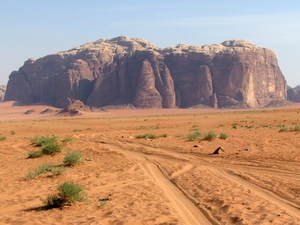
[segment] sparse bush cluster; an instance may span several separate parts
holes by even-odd
[[[189,142],[190,141],[201,138],[202,136],[202,135],[199,131],[195,131],[197,132],[191,133],[188,135]]]
[[[65,170],[65,168],[61,166],[56,166],[52,164],[45,163],[45,164],[40,165],[38,168],[33,171],[29,171],[26,177],[26,179],[31,179],[36,177],[42,174],[44,174],[50,172],[51,174],[51,176],[56,176],[62,174]]]
[[[49,209],[53,208],[62,207],[66,205],[71,205],[77,202],[82,202],[86,201],[86,195],[80,185],[76,184],[72,181],[68,181],[60,184],[57,188],[57,192],[48,196],[44,203],[43,209]],[[74,151],[70,149],[65,156],[61,165],[56,165],[49,163],[45,163],[41,165],[33,171],[29,171],[25,178],[26,180],[34,178],[40,175],[49,173],[49,176],[52,177],[62,174],[66,169],[66,167],[72,167],[80,163],[82,158],[82,153],[78,151]],[[61,152],[62,147],[60,143],[61,142],[65,144],[73,141],[73,138],[67,137],[59,141],[57,137],[43,137],[37,136],[30,140],[32,144],[37,147],[41,147],[39,151],[32,151],[28,153],[28,158],[37,158],[42,156],[46,154],[49,155],[54,155]]]
[[[31,139],[31,143],[36,147],[40,147],[41,148],[37,151],[30,151],[28,154],[28,158],[36,158],[41,157],[44,155],[54,155],[60,153],[62,149],[62,146],[60,142],[61,142],[64,144],[73,142],[73,138],[71,137],[66,137],[60,141],[56,136],[51,137],[47,136],[48,137],[39,136],[35,136],[35,137]]]
[[[147,134],[138,135],[137,134],[136,139],[140,139],[142,138],[149,139],[154,139],[162,137],[167,137],[167,134],[156,135],[149,133],[145,133]]]
[[[280,132],[300,132],[300,126],[298,125],[290,127],[282,126],[279,131]]]
[[[188,134],[188,140],[191,141],[195,140],[196,139],[205,140],[209,141],[213,140],[218,137],[218,138],[223,139],[227,139],[227,134],[223,133],[222,133],[218,135],[213,131],[210,131],[207,133],[202,134],[200,131],[196,131],[196,132]]]
[[[37,151],[30,151],[28,154],[28,158],[36,158],[40,157],[44,155],[54,155],[60,153],[62,148],[57,137],[52,137],[46,136],[48,137],[39,136],[35,136],[35,137],[31,139],[31,143],[36,147],[40,147],[41,148]]]
[[[40,165],[38,168],[32,171],[29,171],[26,177],[26,179],[31,179],[43,174],[50,172],[52,177],[55,176],[62,174],[66,169],[66,167],[72,167],[80,163],[82,159],[82,153],[78,151],[74,151],[70,150],[69,151],[65,156],[62,165],[55,166],[55,165],[47,163],[45,164]],[[37,151],[39,152],[32,152],[32,154],[41,154],[41,152]],[[34,158],[36,157],[31,157]]]

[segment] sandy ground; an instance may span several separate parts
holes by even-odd
[[[206,109],[134,110],[110,110],[106,112],[86,113],[77,117],[55,117],[55,108],[46,106],[12,106],[13,102],[0,103],[0,134],[7,139],[0,142],[0,224],[113,224],[117,225],[164,224],[260,224],[294,225],[300,224],[300,133],[295,131],[291,132],[279,132],[281,126],[290,127],[300,125],[300,104],[280,109],[256,110],[210,110]],[[62,209],[38,210],[48,195],[55,192],[57,185],[65,181],[73,181],[83,186],[88,198],[88,202],[63,207]],[[29,180],[25,179],[26,174],[46,162],[60,165],[69,148],[82,151],[84,160],[81,164],[67,170],[64,174],[53,177],[46,174]],[[28,152],[37,148],[32,145],[30,139],[37,135],[63,137],[72,136],[73,142],[64,146],[62,153],[54,156],[46,156],[34,159],[27,159]],[[228,134],[228,138],[224,140],[217,138],[211,141],[199,140],[188,141],[187,135],[198,130],[204,133],[211,131]],[[134,138],[145,133],[168,136],[151,140]],[[224,150],[219,154],[210,154],[221,145]],[[54,110],[46,114],[39,113],[48,108]],[[32,109],[32,114],[23,114]]]

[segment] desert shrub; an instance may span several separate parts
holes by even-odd
[[[2,135],[0,135],[0,141],[6,140],[6,137]]]
[[[60,144],[56,143],[51,143],[46,145],[45,145],[41,147],[41,150],[42,154],[49,155],[54,155],[60,153],[62,148]]]
[[[196,139],[202,137],[202,135],[199,131],[195,131],[197,132],[191,133],[188,135],[188,140],[191,141]]]
[[[15,131],[11,131],[10,134],[13,135],[15,134]]]
[[[52,176],[56,176],[61,174],[67,169],[64,167],[60,166],[56,166],[52,164],[46,163],[41,165],[38,168],[32,171],[29,171],[25,178],[26,179],[31,179],[36,177],[42,174],[44,174],[50,172]]]
[[[294,131],[300,132],[300,126],[298,125],[294,127]]]
[[[65,205],[71,205],[77,202],[82,202],[86,201],[86,197],[82,187],[79,185],[71,181],[67,181],[59,185],[57,189],[58,192],[47,197],[47,198],[44,203],[45,203],[45,208],[47,209],[61,207]]]
[[[75,132],[81,132],[82,130],[75,128],[77,129],[72,130]]]
[[[64,158],[63,162],[65,166],[74,166],[80,163],[82,158],[82,153],[78,151],[72,151],[74,152],[69,152]]]
[[[208,133],[204,135],[203,139],[206,140],[210,140],[208,141],[215,139],[217,136],[213,131],[209,131]]]
[[[237,123],[233,123],[232,126],[233,129],[237,129],[238,124]]]
[[[55,137],[48,137],[50,136],[45,137],[41,136],[35,136],[35,137],[31,139],[31,143],[35,145],[36,146],[42,146],[49,145],[54,143],[58,143],[58,138],[54,136]]]
[[[43,155],[42,151],[31,151],[29,152],[28,153],[28,158],[38,158],[43,156]]]
[[[160,135],[158,136],[160,137],[167,137],[167,134],[162,134]]]
[[[72,138],[74,137],[68,136],[66,137],[60,141],[65,144],[70,143],[72,143],[74,139]]]
[[[286,132],[291,131],[291,128],[284,126],[280,128],[279,132]]]
[[[139,135],[136,136],[136,139],[145,138],[149,139],[153,139],[157,138],[157,136],[153,134],[149,133],[151,134],[148,133],[147,134]]]
[[[219,134],[218,138],[219,137],[221,139],[225,139],[223,140],[227,139],[228,136],[226,135],[228,134],[223,133]]]
[[[293,127],[285,127],[285,126],[280,128],[279,132],[289,132],[293,131],[300,132],[300,126],[298,125],[297,125]]]
[[[49,172],[53,169],[51,168],[54,168],[54,166],[55,165],[46,163],[41,165],[38,168],[33,171],[29,171],[26,177],[26,179],[31,179],[42,174]]]
[[[53,177],[56,176],[63,174],[66,170],[67,169],[63,166],[56,166],[52,168],[51,171],[50,171]]]

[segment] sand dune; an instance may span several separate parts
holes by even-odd
[[[139,110],[131,109],[92,113],[87,111],[80,117],[59,117],[55,115],[56,109],[52,107],[47,115],[39,112],[51,107],[45,106],[13,106],[13,102],[0,103],[0,134],[7,139],[0,141],[0,224],[122,224],[126,225],[161,224],[300,224],[300,135],[298,131],[278,132],[283,127],[294,127],[300,124],[299,104],[287,108],[260,110],[205,110],[201,109]],[[43,202],[49,194],[54,193],[58,184],[71,180],[83,186],[88,198],[88,203],[80,203],[60,209],[42,210]],[[30,139],[37,135],[64,137],[71,136],[74,142],[65,144],[62,152],[57,155],[31,159],[27,158],[29,151],[38,149],[31,144]],[[64,174],[52,177],[50,173],[27,180],[25,178],[26,174],[43,163],[61,164],[65,155],[70,149],[79,150],[83,153],[84,162],[72,168],[68,168]],[[195,139],[189,142],[187,135],[197,131],[204,133],[212,130],[217,134],[226,133],[229,137],[225,140],[217,138],[211,141]],[[148,133],[166,136],[153,139],[136,139],[135,136]],[[212,155],[213,150],[221,146],[224,150],[220,154]],[[23,114],[29,109],[34,109],[31,114]]]

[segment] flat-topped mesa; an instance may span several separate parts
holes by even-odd
[[[273,100],[285,100],[287,93],[286,82],[279,68],[275,53],[268,49],[259,47],[247,41],[241,40],[232,40],[217,44],[198,46],[192,46],[184,44],[179,44],[175,47],[161,48],[141,38],[129,38],[121,36],[111,39],[102,39],[73,48],[69,50],[46,56],[36,60],[32,59],[27,60],[19,70],[11,73],[4,101],[15,100],[26,104],[37,103],[44,103],[60,107],[64,107],[79,99],[85,104],[98,107],[110,105],[120,105],[131,104],[136,107],[149,108],[195,107],[199,106],[220,107],[263,107]]]

